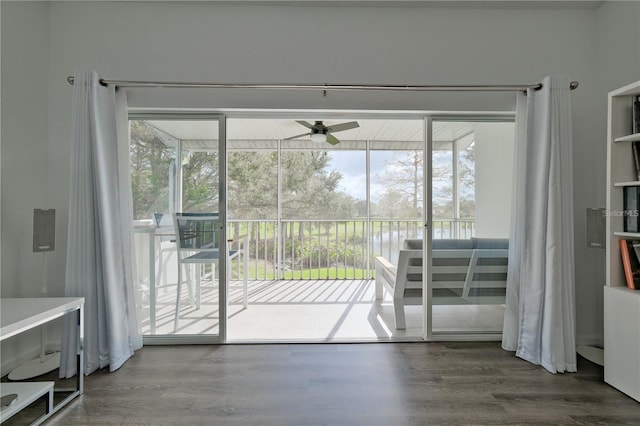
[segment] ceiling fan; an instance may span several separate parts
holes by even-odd
[[[303,136],[310,135],[311,140],[314,142],[327,142],[333,145],[337,144],[340,142],[332,133],[360,127],[358,123],[354,121],[329,126],[325,126],[322,121],[315,121],[315,124],[311,124],[305,121],[297,120],[295,121],[299,124],[310,129],[310,132],[286,138],[285,140],[297,139]]]

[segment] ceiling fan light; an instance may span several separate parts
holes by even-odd
[[[311,141],[313,142],[322,143],[327,141],[327,137],[326,134],[320,133],[312,133],[310,136]]]

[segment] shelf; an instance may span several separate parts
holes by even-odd
[[[614,91],[610,92],[610,97],[620,97],[627,96],[640,95],[640,81],[633,83],[626,86],[620,88]]]
[[[13,394],[17,394],[17,398],[14,403],[3,409],[0,413],[0,421],[4,422],[15,414],[41,397],[48,394],[47,406],[46,413],[50,413],[53,408],[53,390],[54,382],[49,381],[43,382],[4,382],[0,384],[1,396]]]
[[[624,285],[615,286],[613,285],[607,285],[609,286],[605,286],[611,291],[620,291],[618,292],[626,293],[632,296],[640,297],[640,290],[634,290],[630,289]]]
[[[618,237],[622,237],[635,238],[640,239],[640,233],[628,232],[613,232],[613,235]]]
[[[635,133],[637,134],[633,134],[621,137],[614,139],[614,142],[618,143],[619,142],[623,143],[626,142],[631,142],[640,141],[640,133]]]
[[[619,187],[640,186],[640,181],[630,181],[628,182],[618,182],[614,183],[613,187]]]

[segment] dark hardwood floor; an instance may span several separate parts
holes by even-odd
[[[294,344],[144,347],[116,373],[98,372],[86,377],[84,395],[54,416],[48,425],[348,425],[547,424],[640,424],[640,404],[604,383],[603,369],[579,357],[579,373],[553,375],[502,350],[497,342],[465,343]]]

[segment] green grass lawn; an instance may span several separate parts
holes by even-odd
[[[288,272],[284,273],[283,279],[302,279],[300,280],[309,279],[370,279],[370,274],[366,272],[368,271],[363,269],[327,268],[317,268],[313,269],[307,269],[302,271]]]
[[[284,271],[282,279],[289,280],[333,279],[370,279],[373,275],[373,270],[368,272],[366,269],[340,268],[333,267],[329,268],[313,268],[300,271]],[[252,260],[249,266],[249,280],[272,280],[277,279],[275,272],[272,268],[267,267],[261,262],[257,265]],[[242,275],[242,266],[234,261],[231,266],[231,279],[239,279]]]

